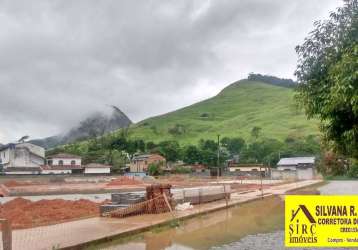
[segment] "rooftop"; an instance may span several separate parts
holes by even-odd
[[[81,159],[81,157],[80,156],[66,153],[61,153],[53,155],[46,157],[49,159],[59,158],[66,159]]]
[[[140,155],[134,156],[132,160],[141,160],[149,158],[151,156],[159,156],[164,158],[164,157],[158,154],[144,154]]]
[[[293,157],[289,158],[281,158],[277,165],[290,165],[307,164],[314,164],[315,160],[315,157]]]

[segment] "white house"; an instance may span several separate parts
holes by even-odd
[[[295,175],[297,179],[313,179],[315,174],[315,157],[292,157],[290,158],[281,158],[279,162],[277,164],[277,171],[295,171]]]
[[[81,166],[81,157],[79,156],[65,153],[61,153],[59,154],[58,154],[47,157],[47,165],[52,166]]]
[[[108,165],[101,164],[95,163],[91,163],[84,166],[84,173],[87,174],[110,174],[112,166]]]
[[[5,173],[6,174],[36,174],[41,171],[40,166],[44,165],[45,157],[45,149],[39,146],[26,142],[20,143],[10,143],[6,145],[0,146],[0,165]]]
[[[72,174],[72,170],[74,169],[71,169],[65,166],[53,166],[46,165],[41,167],[41,170],[42,168],[41,174]]]
[[[62,153],[58,154],[47,157],[47,166],[42,167],[42,173],[45,174],[66,174],[77,173],[81,173],[83,170],[82,164],[80,156],[65,153]]]

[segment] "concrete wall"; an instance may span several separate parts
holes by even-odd
[[[87,174],[108,174],[110,173],[110,169],[109,167],[107,168],[85,168],[85,169],[84,173]]]
[[[297,174],[295,170],[288,171],[284,171],[276,169],[271,169],[271,178],[274,179],[285,179],[283,180],[290,179],[297,179]]]
[[[151,155],[145,159],[135,160],[131,162],[130,167],[130,172],[146,172],[148,171],[148,167],[151,163],[155,163],[158,164],[162,162],[164,168],[166,162],[165,158],[160,155],[154,154],[152,155]]]
[[[298,168],[297,171],[297,175],[298,179],[302,180],[306,180],[313,179],[315,175],[314,170],[313,168],[308,168],[302,169]]]
[[[75,164],[72,164],[75,165],[81,166],[81,159],[79,158],[53,158],[52,160],[52,164],[53,166],[57,166],[61,164],[58,163],[62,160],[63,161],[63,165],[72,165],[71,163],[73,161],[75,161]]]
[[[14,167],[37,167],[44,164],[44,158],[41,157],[30,152],[27,148],[22,147],[20,148],[16,148],[14,153],[14,157],[12,162],[10,165]]]
[[[8,175],[36,175],[40,173],[40,171],[14,171],[12,172],[6,172],[3,174]]]
[[[277,170],[282,170],[280,171],[289,170],[296,170],[296,166],[291,166],[285,165],[287,166],[277,166]]]
[[[29,143],[24,142],[26,143],[21,143],[16,145],[16,148],[23,147],[27,148],[28,150],[34,154],[38,155],[40,157],[45,158],[45,149],[42,147]]]
[[[229,172],[239,172],[239,171],[243,172],[247,172],[260,171],[260,167],[229,167]],[[262,173],[263,171],[264,173],[265,169],[263,166],[261,169]]]
[[[315,170],[312,168],[303,168],[305,169],[300,169],[287,171],[287,170],[272,169],[271,172],[271,178],[274,179],[294,179],[305,180],[314,179],[315,175]]]
[[[71,174],[72,172],[72,170],[42,170],[41,174]]]
[[[0,157],[2,164],[6,167],[37,167],[44,164],[44,160],[45,152],[44,148],[34,145],[30,143],[20,143],[11,148],[8,148],[0,152]]]
[[[10,160],[10,150],[8,147],[7,149],[0,151],[0,162],[3,164],[8,164]]]

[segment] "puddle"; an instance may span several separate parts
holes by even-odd
[[[248,235],[282,230],[284,225],[284,204],[281,198],[277,197],[272,197],[257,201],[245,204],[226,210],[222,210],[187,220],[181,223],[180,227],[159,229],[144,233],[135,238],[129,239],[121,239],[105,245],[98,245],[88,249],[146,249],[144,250],[171,249],[185,250],[190,249],[209,249],[215,246],[220,246],[234,242]]]

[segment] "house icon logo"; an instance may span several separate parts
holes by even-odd
[[[291,223],[296,217],[301,210],[309,221],[311,223],[316,223],[315,219],[313,217],[305,205],[299,205],[297,210],[295,211],[296,210],[291,210],[292,212],[291,221],[290,219]]]
[[[288,228],[285,229],[289,231],[289,239],[290,243],[317,243],[316,228],[316,221],[314,217],[313,217],[311,213],[305,205],[298,205],[298,207],[294,209],[291,209],[291,213],[290,220],[288,224]]]

